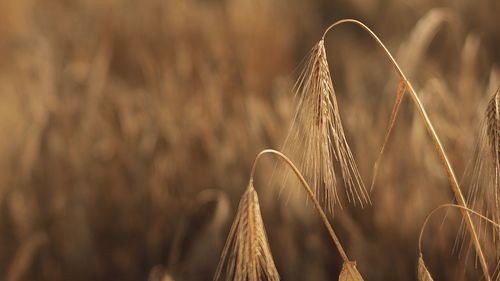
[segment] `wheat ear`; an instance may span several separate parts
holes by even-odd
[[[439,138],[420,100],[413,87],[404,74],[396,61],[386,47],[374,32],[364,24],[359,21],[351,19],[345,19],[336,22],[329,26],[325,31],[322,38],[323,40],[327,33],[335,27],[344,24],[350,23],[360,27],[370,35],[384,52],[386,56],[397,72],[401,79],[406,84],[405,89],[409,94],[423,121],[435,147],[440,160],[446,171],[448,176],[452,191],[458,204],[466,208],[467,206],[466,202],[460,188],[452,167],[449,161]],[[466,222],[468,231],[472,238],[475,250],[480,262],[484,277],[487,281],[491,281],[489,270],[472,220],[468,212],[462,209],[462,214]]]
[[[494,191],[493,194],[495,199],[494,206],[494,210],[490,210],[494,215],[495,219],[500,219],[500,204],[499,200],[500,184],[500,119],[500,86],[496,92],[491,99],[489,103],[486,111],[487,129],[487,134],[491,150],[491,155],[492,171],[493,175],[491,179]]]
[[[305,62],[304,67],[294,87],[295,97],[298,101],[294,117],[283,147],[284,153],[289,154],[298,164],[305,176],[311,183],[315,195],[325,206],[327,210],[333,212],[335,204],[341,205],[339,193],[337,189],[337,173],[340,172],[345,188],[345,193],[349,202],[363,206],[371,202],[346,139],[335,92],[329,69],[323,40],[320,40],[311,50]],[[340,171],[335,171],[335,162],[339,164]],[[285,173],[286,178],[289,173]]]
[[[241,199],[236,216],[233,223],[224,247],[221,258],[213,280],[221,280],[223,267],[226,265],[225,280],[232,281],[257,281],[262,280],[275,281],[279,281],[279,275],[275,266],[268,242],[267,237],[262,219],[258,197],[251,180],[248,187]]]
[[[431,211],[427,216],[422,226],[420,231],[418,244],[419,252],[419,280],[431,280],[433,279],[421,279],[420,275],[421,273],[421,266],[424,274],[424,268],[430,278],[430,274],[427,269],[423,260],[422,247],[423,234],[430,218],[438,211],[444,208],[454,208],[459,209],[463,212],[471,213],[477,216],[487,222],[491,224],[494,228],[500,229],[500,225],[494,221],[483,215],[469,208],[460,205],[454,204],[442,204]]]

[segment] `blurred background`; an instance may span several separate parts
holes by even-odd
[[[257,153],[264,148],[281,148],[294,108],[292,87],[300,72],[299,65],[328,25],[341,18],[355,18],[364,22],[381,37],[417,90],[460,178],[471,158],[486,104],[500,83],[499,1],[409,1],[191,0],[89,0],[1,0],[0,13],[0,280],[211,280],[239,200],[246,187],[251,166]],[[331,219],[342,243],[366,280],[416,280],[417,240],[421,225],[431,209],[453,199],[443,170],[423,125],[409,99],[405,98],[371,195],[373,205],[362,209],[345,205]],[[326,41],[327,53],[346,133],[363,178],[368,187],[396,93],[398,78],[375,43],[358,27],[345,25],[328,34]],[[285,187],[279,197],[279,185],[272,182],[273,160],[267,159],[259,164],[255,186],[259,196],[269,241],[282,280],[336,280],[342,263],[326,232],[303,195],[294,196],[297,186]],[[443,224],[443,212],[432,221],[424,237],[424,257],[435,280],[479,280],[481,273],[472,257],[452,252],[460,219],[452,210]]]

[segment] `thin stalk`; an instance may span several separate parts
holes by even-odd
[[[471,213],[488,222],[493,226],[496,228],[500,229],[500,225],[496,223],[496,222],[481,214],[475,211],[463,206],[454,204],[442,204],[431,211],[426,218],[424,222],[420,231],[418,245],[419,250],[419,254],[422,258],[422,245],[423,235],[428,222],[433,215],[438,211],[444,208],[457,208],[461,210],[463,212]]]
[[[467,209],[467,205],[451,165],[449,161],[439,138],[422,104],[413,87],[404,74],[395,59],[375,33],[362,22],[352,19],[343,19],[332,24],[326,29],[322,37],[322,41],[327,33],[336,26],[346,23],[352,23],[364,29],[376,42],[383,50],[389,60],[399,75],[406,85],[406,88],[423,121],[430,136],[441,161],[447,173],[452,191],[458,204]],[[491,281],[489,270],[472,220],[469,213],[462,209],[461,211],[467,226],[468,231],[472,238],[476,253],[479,258],[484,276],[487,281]]]
[[[320,204],[316,198],[311,188],[301,173],[298,169],[289,158],[282,153],[278,151],[272,149],[268,149],[261,151],[256,157],[251,171],[250,180],[252,184],[257,164],[260,158],[265,154],[273,154],[278,156],[281,160],[285,161],[295,174],[297,176],[313,204],[316,210],[319,214],[324,225],[327,229],[331,238],[339,253],[344,263],[349,262],[350,261],[330,223]],[[349,269],[354,277],[355,274],[351,267]]]
[[[469,208],[454,204],[442,204],[431,211],[426,218],[423,224],[420,232],[418,245],[419,247],[419,252],[422,253],[422,246],[421,248],[423,234],[425,230],[427,224],[430,219],[433,215],[435,213],[440,210],[444,208],[456,208],[471,213],[488,222],[496,228],[500,229],[500,225],[494,221],[487,217]]]

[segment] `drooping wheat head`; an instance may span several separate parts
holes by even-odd
[[[300,164],[300,169],[312,185],[316,195],[329,211],[333,211],[334,204],[340,204],[340,197],[337,187],[338,186],[335,165],[339,166],[345,188],[345,193],[349,201],[354,204],[358,203],[362,206],[370,202],[370,198],[362,180],[345,136],[341,120],[336,96],[331,78],[323,40],[320,40],[312,49],[306,61],[303,69],[295,86],[295,95],[298,105],[288,135],[284,143],[283,150],[286,154],[291,155],[295,162]]]
[[[253,186],[251,181],[247,190],[240,201],[237,213],[224,247],[220,261],[213,280],[219,280],[244,281],[258,281],[262,280],[275,281],[279,281],[279,275],[275,266],[268,242],[260,210],[260,206],[257,194]],[[223,273],[224,266],[226,268]]]

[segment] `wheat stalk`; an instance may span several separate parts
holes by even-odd
[[[361,206],[371,202],[346,139],[343,128],[333,84],[331,78],[324,45],[324,40],[320,40],[312,49],[306,61],[305,66],[298,79],[295,86],[295,97],[299,100],[290,129],[283,146],[283,151],[288,154],[298,163],[305,176],[311,183],[315,194],[325,206],[327,210],[332,211],[335,204],[341,205],[335,168],[335,162],[339,163],[340,171],[345,187],[348,201],[356,205],[357,201]],[[289,173],[285,173],[286,178]]]
[[[432,280],[429,272],[425,265],[423,258],[422,249],[422,245],[423,235],[428,222],[433,215],[438,211],[445,208],[454,208],[459,209],[463,212],[471,213],[472,214],[492,225],[495,229],[500,229],[500,225],[494,221],[483,215],[469,208],[460,205],[454,204],[442,204],[431,211],[425,219],[420,231],[418,243],[419,253],[419,261],[418,268],[419,280],[423,281],[426,280]],[[429,277],[431,279],[425,279]],[[428,275],[428,277],[425,276]]]
[[[369,34],[371,38],[375,40],[378,45],[384,52],[386,56],[397,72],[401,79],[406,84],[405,89],[409,94],[422,119],[436,149],[436,151],[447,173],[452,191],[458,204],[464,207],[468,207],[464,198],[452,167],[449,161],[439,138],[420,100],[413,87],[404,74],[396,61],[386,47],[374,32],[364,24],[359,21],[351,19],[345,19],[336,22],[329,26],[325,31],[323,35],[323,40],[327,33],[335,27],[344,24],[350,23],[360,27]],[[472,238],[475,250],[480,262],[484,277],[487,281],[491,281],[489,270],[473,222],[468,212],[462,210],[462,214],[466,222],[467,229]]]

